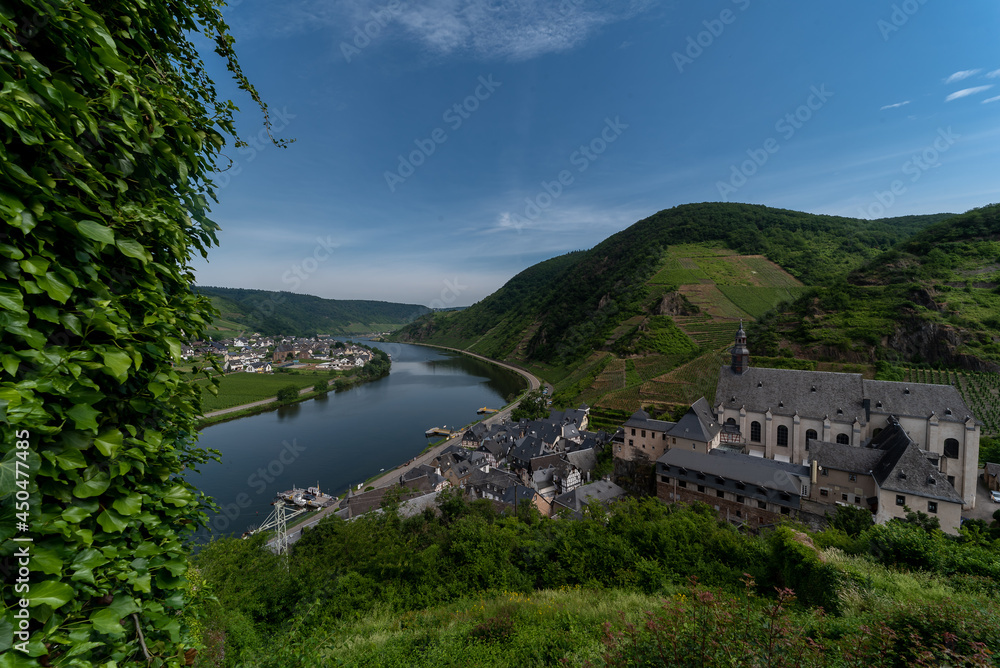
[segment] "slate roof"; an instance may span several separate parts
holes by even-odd
[[[952,422],[965,422],[970,415],[981,426],[981,421],[977,420],[954,386],[888,381],[864,380],[864,397],[870,399],[871,410],[878,413],[922,418],[926,418],[933,413],[939,421]]]
[[[706,453],[683,449],[671,449],[657,460],[658,464],[669,466],[675,466],[710,475],[754,485],[767,489],[782,491],[797,497],[802,493],[798,482],[792,476],[809,477],[809,468],[803,465],[798,465],[725,451],[715,448]]]
[[[597,455],[595,449],[591,449],[579,450],[566,453],[564,456],[567,461],[585,474],[595,469],[597,464]]]
[[[748,411],[764,412],[770,409],[773,414],[791,416],[797,412],[800,416],[819,418],[828,417],[835,422],[852,422],[856,416],[865,424],[866,418],[862,402],[864,395],[863,377],[859,374],[763,368],[752,367],[742,374],[735,373],[729,366],[721,367],[715,400],[726,408],[738,409],[744,405]],[[838,408],[843,410],[843,415],[837,415]]]
[[[624,424],[625,427],[632,428],[644,429],[661,432],[666,432],[675,425],[671,422],[651,419],[648,413],[639,408]]]
[[[584,505],[592,501],[607,503],[622,497],[627,493],[624,489],[611,482],[600,480],[577,488],[571,491],[558,496],[553,499],[553,504],[568,508],[576,514],[580,513]]]
[[[539,494],[533,489],[520,484],[515,484],[505,489],[503,493],[500,497],[502,503],[513,506],[515,502],[520,503],[528,502],[533,504],[535,496]]]
[[[669,429],[668,434],[673,437],[681,437],[704,442],[710,441],[720,432],[721,428],[717,422],[706,399],[702,397],[695,402],[678,422]]]
[[[890,424],[872,441],[872,445],[881,452],[882,456],[873,470],[872,474],[881,489],[936,499],[961,504],[965,502],[948,481],[946,476],[932,466],[925,456],[897,422],[890,420]]]
[[[816,461],[820,467],[857,474],[870,474],[884,454],[881,450],[866,448],[831,442],[812,440],[810,444],[809,456],[811,460]]]

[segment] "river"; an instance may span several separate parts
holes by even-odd
[[[217,501],[221,511],[209,517],[212,537],[242,533],[248,526],[261,523],[272,510],[270,503],[278,491],[319,484],[322,491],[336,495],[419,454],[428,443],[423,431],[438,426],[459,427],[476,420],[479,407],[502,408],[508,397],[523,390],[525,381],[516,373],[458,353],[405,344],[365,342],[386,350],[392,357],[391,373],[382,379],[272,411],[210,426],[202,430],[198,445],[221,451],[223,461],[204,464],[199,474],[189,474],[186,479]],[[198,539],[207,540],[207,532],[201,531]]]

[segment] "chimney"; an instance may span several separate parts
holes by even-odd
[[[810,464],[810,480],[813,485],[817,484],[818,480],[818,464],[816,460],[812,460]]]

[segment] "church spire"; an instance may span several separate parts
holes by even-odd
[[[732,355],[731,368],[734,373],[741,374],[747,371],[750,365],[750,356],[747,341],[746,334],[743,328],[743,323],[741,318],[740,327],[735,338],[735,344],[731,351]]]

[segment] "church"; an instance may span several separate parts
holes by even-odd
[[[954,386],[869,380],[858,374],[751,367],[746,335],[741,325],[736,335],[730,366],[720,369],[713,411],[728,444],[752,456],[797,465],[822,464],[820,453],[832,454],[831,444],[853,448],[883,449],[880,433],[889,428],[895,444],[905,435],[908,450],[919,452],[934,473],[921,472],[923,482],[936,479],[922,504],[929,508],[958,499],[965,510],[975,506],[979,445],[982,422],[976,419]],[[902,506],[899,501],[905,495],[896,495],[895,503]],[[880,515],[889,512],[879,505]],[[912,510],[925,510],[917,503]],[[846,491],[843,496],[855,499]]]

